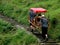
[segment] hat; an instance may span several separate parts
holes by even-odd
[[[42,17],[45,17],[45,15],[42,15]]]

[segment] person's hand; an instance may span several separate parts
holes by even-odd
[[[34,21],[36,20],[34,19],[33,19]]]

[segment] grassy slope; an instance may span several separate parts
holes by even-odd
[[[59,16],[60,12],[60,0],[37,0],[39,1],[35,0],[2,0],[0,5],[0,9],[2,13],[3,11],[3,14],[8,16],[11,17],[16,20],[22,24],[28,25],[28,20],[27,22],[28,19],[27,18],[29,14],[28,15],[29,8],[34,7],[42,7],[47,9],[48,11],[46,14],[47,17],[49,15],[50,16],[50,20],[53,20],[51,19],[55,17],[59,20],[58,21],[60,20],[60,14]],[[51,34],[51,38],[56,39],[54,40],[59,39],[60,35],[59,36],[60,32],[60,27],[59,29],[60,25],[60,23],[59,21],[58,24],[54,30],[54,28],[50,30],[49,31],[50,36]]]
[[[59,15],[59,9],[60,11],[59,4],[59,0],[54,0],[56,1],[52,0],[53,1],[49,0],[45,1],[46,0],[39,1],[29,0],[31,1],[25,0],[22,1],[20,0],[15,1],[17,0],[10,0],[12,1],[7,0],[3,0],[1,1],[0,10],[3,11],[4,15],[6,15],[10,17],[11,17],[19,22],[21,22],[23,24],[27,25],[28,24],[27,19],[28,14],[29,16],[28,12],[31,7],[42,7],[47,9],[48,11],[46,15],[50,15],[52,19],[54,17],[56,17],[52,15],[60,16]],[[51,2],[51,3],[50,4],[50,2]],[[58,18],[58,17],[57,16],[57,18]],[[24,22],[24,20],[25,20],[25,21]]]
[[[0,19],[0,45],[31,45],[34,44],[37,45],[38,44],[37,38],[31,34],[30,34],[24,30],[21,29],[14,29],[14,25],[12,29],[12,25],[9,23],[1,19]],[[14,29],[14,30],[13,30]]]
[[[0,20],[0,33],[9,33],[10,31],[17,30],[13,28],[15,28],[15,27],[9,23],[1,19]]]

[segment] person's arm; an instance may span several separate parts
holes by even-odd
[[[42,27],[42,17],[40,20],[40,27]]]

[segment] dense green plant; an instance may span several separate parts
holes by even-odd
[[[16,28],[14,28],[14,26],[7,22],[1,19],[0,20],[0,33],[7,33],[13,30],[16,30]]]
[[[25,31],[27,30],[23,30],[19,28],[19,30],[18,28],[14,34],[12,33],[11,35],[10,33],[6,34],[2,35],[4,34],[0,34],[0,45],[34,45],[32,44],[37,45],[39,44],[37,38],[30,33],[30,34]]]
[[[52,18],[57,18],[58,22],[58,23],[55,29],[53,28],[52,27],[52,24],[51,27],[53,29],[50,30],[49,29],[49,34],[51,38],[55,39],[59,39],[60,36],[59,35],[60,31],[58,30],[60,30],[59,26],[60,28],[60,0],[10,0],[12,1],[8,0],[1,0],[0,7],[0,12],[1,12],[5,15],[11,17],[22,24],[26,25],[30,24],[28,22],[28,18],[27,18],[29,14],[29,9],[32,7],[42,7],[47,9],[46,17],[48,17],[49,15],[50,22],[54,19]],[[59,31],[59,34],[58,32]],[[56,33],[56,34],[55,35],[55,33]]]

